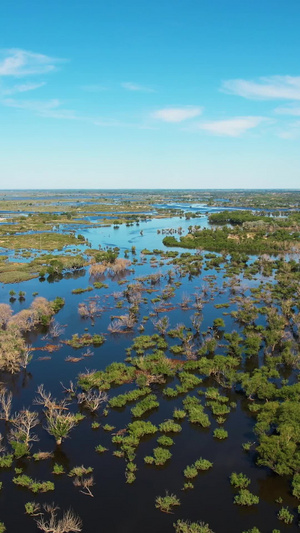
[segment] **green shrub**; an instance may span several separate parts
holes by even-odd
[[[144,387],[140,389],[135,389],[131,391],[129,391],[123,394],[118,395],[109,399],[109,406],[113,408],[119,408],[123,407],[129,402],[135,401],[141,397],[146,395],[150,393],[151,391],[150,387]]]
[[[216,428],[213,433],[213,436],[218,439],[221,440],[226,439],[228,436],[228,432],[222,428]]]
[[[199,458],[199,459],[195,461],[194,465],[197,469],[202,471],[207,470],[213,466],[213,463],[205,459],[201,458]]]
[[[238,494],[234,497],[234,503],[244,506],[249,506],[260,503],[259,502],[259,497],[253,494],[247,489],[241,489]]]
[[[236,488],[243,489],[247,488],[251,481],[245,474],[233,472],[230,477],[230,484]]]
[[[64,467],[61,465],[57,463],[55,463],[53,467],[53,469],[52,473],[58,475],[63,474],[64,472]]]
[[[161,435],[157,440],[158,444],[162,446],[172,446],[174,444],[174,440],[171,438],[165,435]]]
[[[40,504],[39,504],[35,502],[27,502],[25,505],[25,513],[31,516],[37,516],[39,513],[40,508]]]
[[[196,477],[198,475],[198,471],[196,467],[193,465],[186,467],[183,472],[185,477],[188,479],[192,479]]]
[[[13,462],[13,454],[7,454],[0,457],[0,468],[7,468],[11,467],[11,466]]]
[[[136,404],[136,406],[131,409],[131,412],[134,417],[140,417],[145,413],[155,408],[159,407],[159,403],[156,396],[157,395],[151,394]]]
[[[290,512],[287,507],[282,507],[279,511],[277,517],[278,515],[278,519],[283,521],[286,524],[291,524],[293,521],[293,516]]]
[[[182,429],[180,425],[176,423],[175,422],[174,420],[170,419],[168,419],[160,424],[159,426],[159,430],[164,433],[173,432],[173,433],[177,433],[181,432]]]
[[[175,408],[173,412],[173,417],[176,419],[180,420],[184,418],[185,418],[186,414],[186,413],[183,409],[179,409]]]
[[[42,482],[36,481],[31,478],[28,476],[23,474],[13,478],[13,482],[17,485],[28,488],[30,490],[35,493],[42,492],[47,492],[55,489],[54,484],[55,483],[53,483],[49,481]]]
[[[177,496],[173,494],[169,495],[166,491],[166,496],[162,497],[163,496],[158,496],[156,499],[155,504],[156,508],[157,508],[164,512],[169,513],[170,513],[174,506],[178,506],[180,505],[180,501],[177,497]]]
[[[198,523],[199,522],[191,522],[183,520],[176,520],[178,521],[172,525],[175,529],[175,533],[212,533],[214,532],[210,529],[209,525],[202,522]]]
[[[105,447],[99,444],[99,445],[96,446],[95,451],[98,453],[102,453],[108,450],[109,449]]]

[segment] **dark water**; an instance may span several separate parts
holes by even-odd
[[[117,449],[111,442],[110,434],[101,428],[93,431],[91,424],[93,420],[114,425],[117,430],[125,427],[131,420],[131,404],[121,410],[111,410],[107,418],[87,414],[59,448],[52,439],[40,424],[36,430],[41,441],[33,444],[32,453],[39,451],[54,451],[54,458],[45,461],[19,460],[15,466],[22,467],[23,472],[39,480],[52,480],[55,484],[55,491],[44,494],[34,495],[27,490],[15,486],[11,481],[15,474],[13,468],[1,471],[2,490],[0,494],[1,511],[0,518],[5,524],[8,532],[30,533],[37,530],[33,520],[24,514],[24,505],[27,501],[50,502],[55,501],[62,509],[73,508],[83,521],[83,532],[130,533],[150,532],[169,533],[173,531],[172,525],[178,518],[207,522],[215,533],[240,533],[256,526],[264,533],[271,533],[272,529],[293,533],[298,531],[295,520],[292,526],[285,526],[276,518],[280,505],[274,502],[279,496],[296,514],[297,500],[290,495],[289,480],[272,474],[270,470],[256,466],[254,453],[244,453],[241,443],[255,439],[253,432],[254,418],[249,414],[242,394],[229,392],[230,400],[237,402],[237,407],[230,412],[224,425],[229,434],[228,440],[220,441],[213,438],[212,432],[218,425],[213,416],[209,414],[212,425],[207,429],[194,426],[187,421],[182,422],[182,432],[174,436],[175,444],[171,447],[172,457],[164,467],[158,468],[144,464],[143,457],[151,454],[159,434],[144,439],[138,448],[136,461],[138,469],[136,481],[131,485],[125,483],[125,461],[112,455],[113,450]],[[70,338],[72,334],[88,332],[105,334],[106,341],[102,347],[92,348],[94,355],[75,364],[64,361],[67,356],[79,356],[85,349],[75,350],[64,344],[46,360],[40,360],[47,352],[33,351],[33,359],[25,371],[13,376],[4,375],[1,379],[14,392],[13,411],[29,407],[43,413],[39,406],[31,407],[38,385],[42,383],[57,398],[63,398],[61,382],[66,385],[87,369],[102,369],[113,361],[125,361],[125,351],[139,333],[136,329],[132,334],[110,335],[107,331],[112,315],[125,314],[126,308],[116,310],[112,292],[123,290],[126,285],[119,285],[120,278],[105,278],[108,288],[77,295],[70,293],[74,289],[91,284],[87,271],[78,276],[49,281],[32,280],[21,284],[1,286],[1,302],[8,302],[10,289],[26,291],[26,300],[22,304],[18,301],[12,304],[15,312],[28,307],[33,299],[33,291],[49,299],[59,296],[66,298],[66,305],[55,318],[66,328],[62,338]],[[122,250],[136,246],[138,259],[143,248],[163,248],[161,234],[157,234],[157,229],[182,226],[185,231],[190,224],[207,225],[205,217],[190,221],[184,219],[158,220],[140,223],[139,227],[101,228],[78,229],[91,243],[93,247],[118,246]],[[190,316],[196,311],[191,307],[185,311],[178,306],[183,293],[193,294],[207,283],[206,276],[216,275],[215,288],[221,288],[224,272],[202,271],[201,275],[190,279],[176,275],[175,281],[182,282],[171,302],[176,308],[168,313],[172,328],[180,322],[190,326]],[[54,462],[62,464],[67,472],[76,465],[93,466],[95,484],[93,488],[94,498],[81,494],[67,475],[55,476],[51,473]],[[246,509],[233,504],[234,490],[230,487],[229,476],[234,471],[244,473],[252,479],[249,489],[260,497],[260,504]],[[206,330],[216,318],[221,317],[223,309],[215,309],[214,304],[228,302],[229,293],[227,288],[224,293],[208,291],[207,302],[203,310],[202,331]],[[213,468],[206,472],[200,473],[192,491],[181,491],[184,480],[182,470],[201,456],[213,462]],[[162,387],[154,384],[153,389],[159,399],[160,407],[144,418],[156,424],[171,416],[175,406],[181,407],[182,398],[167,400],[162,394]],[[90,297],[98,296],[104,313],[95,320],[95,326],[78,316],[77,305]],[[175,508],[174,514],[164,514],[155,508],[155,498],[166,490],[177,495],[181,501],[181,506]],[[166,260],[163,265],[151,268],[149,258],[145,264],[134,266],[134,272],[125,277],[131,282],[138,276],[151,274],[159,270],[165,275],[170,268]],[[141,303],[139,319],[153,310],[150,300],[159,294],[155,292],[147,296],[147,303]],[[30,337],[34,348],[47,344],[42,333]],[[134,387],[131,383],[109,391],[111,397]],[[224,316],[227,331],[239,328],[230,316]],[[93,450],[99,443],[110,450],[100,455]],[[144,333],[155,333],[154,326],[149,319]],[[249,287],[260,283],[244,279],[246,295]],[[190,393],[194,395],[198,389],[215,384],[207,381]],[[5,435],[8,427],[0,420],[0,432]],[[160,291],[166,283],[164,278],[156,288]]]

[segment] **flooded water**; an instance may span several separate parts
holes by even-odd
[[[290,479],[274,475],[269,469],[256,466],[256,454],[243,452],[242,443],[255,440],[253,429],[255,421],[248,409],[243,395],[237,392],[222,390],[237,407],[231,410],[224,425],[229,435],[227,439],[220,441],[213,437],[213,430],[219,426],[207,408],[211,424],[208,429],[190,424],[186,419],[182,423],[182,431],[174,437],[175,444],[171,448],[172,457],[163,468],[146,465],[143,458],[151,454],[159,434],[143,439],[138,448],[135,461],[137,466],[136,480],[131,486],[125,479],[125,461],[113,455],[116,446],[112,445],[110,432],[102,429],[92,429],[91,424],[95,420],[115,426],[115,431],[125,428],[132,420],[131,410],[133,403],[122,409],[111,409],[107,417],[83,412],[86,416],[74,429],[61,446],[56,446],[53,438],[42,428],[45,422],[41,407],[32,405],[40,383],[57,398],[63,398],[62,384],[76,383],[78,374],[87,370],[103,369],[113,361],[124,362],[133,338],[140,334],[137,328],[142,318],[153,313],[153,300],[167,284],[167,274],[171,267],[166,259],[151,266],[150,256],[140,255],[143,249],[166,249],[161,242],[168,228],[180,228],[186,234],[190,225],[209,226],[205,212],[215,210],[204,205],[173,204],[172,207],[199,211],[203,216],[190,220],[178,217],[170,219],[154,219],[131,226],[122,225],[117,229],[110,227],[73,227],[77,232],[83,234],[93,248],[119,247],[121,257],[134,246],[136,250],[136,257],[129,252],[129,259],[137,258],[138,262],[126,276],[102,277],[108,287],[81,294],[71,294],[74,289],[85,288],[92,283],[87,269],[61,278],[42,280],[35,279],[18,284],[1,285],[1,303],[9,303],[9,290],[26,291],[25,301],[15,301],[12,306],[15,313],[28,307],[34,299],[33,292],[50,300],[58,296],[65,298],[66,304],[55,318],[65,329],[60,339],[44,339],[45,331],[32,333],[29,339],[34,349],[33,358],[26,370],[12,376],[4,374],[1,379],[13,393],[13,412],[26,407],[39,411],[42,424],[35,428],[40,440],[33,443],[31,452],[53,451],[53,458],[38,462],[31,459],[18,459],[12,468],[2,469],[0,475],[3,486],[0,496],[1,507],[0,520],[4,522],[8,532],[30,533],[37,530],[33,520],[24,514],[24,504],[29,501],[56,503],[63,509],[71,507],[83,519],[83,533],[137,533],[144,532],[171,533],[176,519],[207,522],[215,533],[241,533],[255,526],[263,533],[271,533],[273,529],[293,533],[298,531],[297,518],[289,527],[278,521],[277,514],[281,506],[275,501],[282,497],[284,506],[289,506],[296,518],[297,500],[291,496]],[[230,296],[229,288],[223,288],[224,270],[203,269],[198,276],[182,276],[176,271],[175,280],[179,283],[168,316],[171,328],[181,323],[191,328],[191,315],[195,313],[192,303],[195,293],[207,288],[206,302],[202,311],[203,319],[201,330],[206,331],[212,324],[214,319],[223,316],[226,325],[225,330],[230,332],[238,327],[230,315],[222,315],[223,309],[217,309],[214,305],[228,303]],[[112,316],[128,313],[128,303],[123,295],[118,298],[124,301],[123,308],[117,309],[113,293],[124,291],[121,281],[133,282],[140,276],[146,276],[158,271],[162,273],[161,282],[153,287],[158,292],[144,293],[138,316],[139,320],[133,332],[125,334],[110,334],[108,329]],[[64,360],[69,356],[80,357],[86,348],[74,349],[60,342],[76,333],[82,334],[86,332],[104,334],[106,343],[99,347],[92,348],[93,355],[72,364]],[[94,478],[93,497],[82,494],[68,475],[55,476],[52,472],[54,462],[63,465],[66,473],[77,465],[92,466]],[[233,504],[236,491],[230,486],[229,477],[233,471],[245,473],[251,480],[250,490],[260,498],[259,504],[246,509]],[[163,385],[153,384],[151,390],[158,396],[159,407],[142,418],[157,425],[171,416],[175,407],[182,407],[182,397],[167,399],[163,394]],[[14,486],[15,467],[23,469],[23,473],[39,480],[52,480],[55,484],[55,492],[34,495],[25,488]],[[214,463],[211,469],[198,475],[193,490],[182,491],[184,481],[183,470],[200,456]],[[154,507],[157,495],[164,495],[166,490],[177,495],[182,503],[172,514],[163,513]],[[79,318],[78,307],[79,302],[86,302],[91,298],[96,298],[103,312],[93,322]],[[244,294],[249,294],[249,288],[258,285],[261,279],[258,275],[256,280],[241,279]],[[134,388],[134,384],[127,384],[108,391],[109,398]],[[217,386],[214,381],[208,379],[188,394],[195,395],[208,386]],[[60,346],[59,350],[50,353],[36,349],[45,346],[47,341]],[[144,323],[144,335],[156,333],[152,318]],[[186,310],[179,305],[185,293],[192,299]],[[1,419],[0,430],[4,437],[8,433],[9,425]],[[100,443],[109,450],[102,454],[97,454],[94,449]],[[213,288],[209,288],[208,276],[214,276]],[[75,401],[70,407],[73,411],[79,410]],[[173,387],[179,382],[174,379],[168,384]]]

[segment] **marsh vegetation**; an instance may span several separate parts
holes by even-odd
[[[125,521],[130,531],[194,533],[220,533],[226,531],[248,532],[297,531],[300,490],[300,389],[299,312],[300,298],[299,229],[298,196],[269,192],[263,197],[256,192],[224,195],[228,209],[208,214],[192,206],[205,199],[205,210],[218,203],[212,192],[151,192],[141,195],[90,193],[59,197],[38,193],[31,199],[3,199],[0,204],[12,217],[0,226],[3,255],[0,264],[1,297],[0,310],[0,350],[1,498],[15,502],[16,514],[6,505],[0,517],[8,531],[81,531],[92,533],[100,512],[106,531],[121,531]],[[23,240],[31,235],[25,250],[16,240],[21,235]],[[195,217],[199,224],[190,226]]]

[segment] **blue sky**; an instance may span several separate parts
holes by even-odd
[[[292,188],[300,188],[300,0],[155,0],[116,0],[110,3],[97,0],[53,0],[49,2],[38,0],[1,0],[0,14],[0,188]]]

